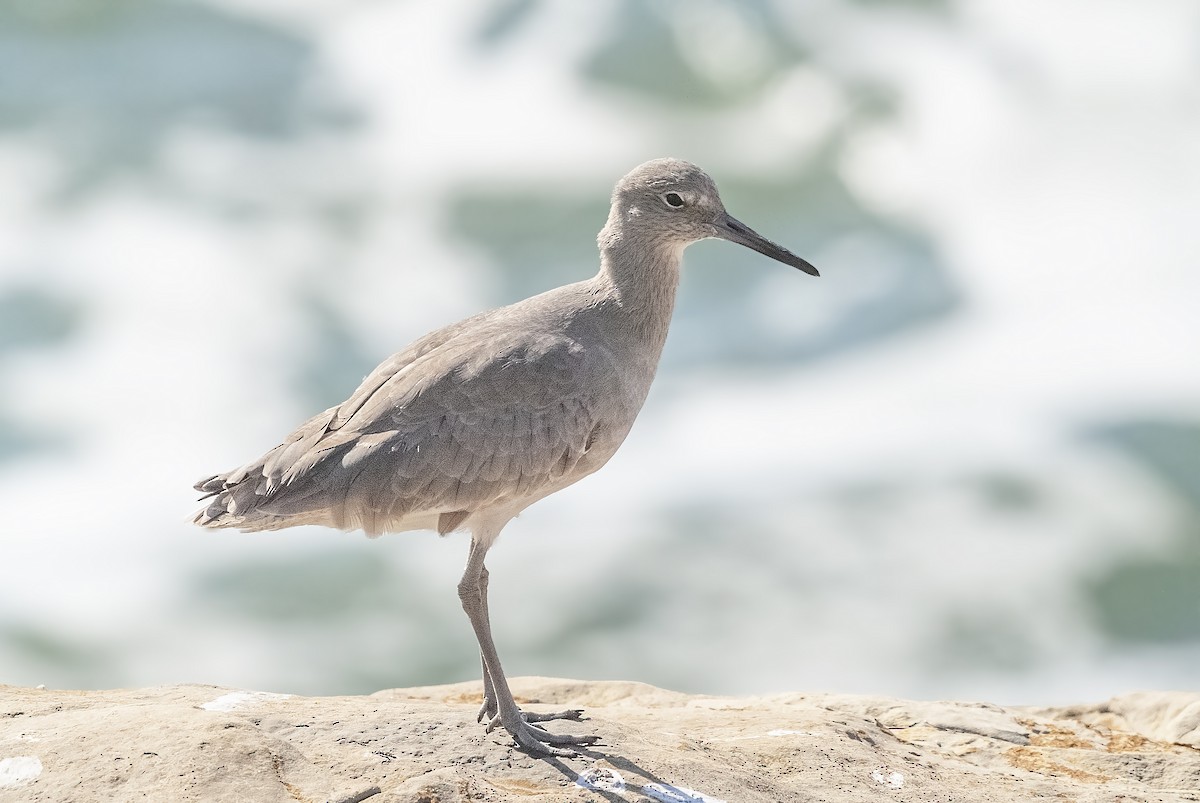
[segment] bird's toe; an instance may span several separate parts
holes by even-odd
[[[490,721],[496,717],[498,713],[498,707],[496,703],[492,698],[485,696],[477,715],[477,722],[481,723],[486,719]]]
[[[583,718],[583,709],[570,709],[556,712],[522,712],[523,718],[528,722],[540,722],[556,720],[564,720],[581,721]]]

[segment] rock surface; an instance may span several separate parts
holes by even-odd
[[[69,691],[0,687],[0,801],[201,801],[418,803],[576,801],[703,803],[902,801],[982,803],[1024,801],[1134,802],[1200,801],[1200,693],[1137,693],[1094,705],[1065,708],[1006,708],[980,703],[921,702],[842,695],[790,694],[748,698],[692,696],[627,682],[585,682],[524,677],[513,684],[517,699],[534,711],[563,706],[587,708],[585,722],[550,723],[550,728],[601,734],[605,741],[577,759],[538,759],[517,751],[505,733],[485,734],[474,718],[480,699],[479,683],[385,691],[370,696],[309,698],[196,686],[108,691]]]

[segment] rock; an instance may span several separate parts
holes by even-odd
[[[522,678],[512,683],[518,700],[532,709],[585,707],[588,720],[549,724],[552,729],[599,733],[605,740],[580,759],[539,759],[515,750],[505,733],[485,734],[474,718],[480,701],[479,683],[384,691],[370,696],[311,698],[196,686],[107,691],[62,691],[0,686],[0,801],[199,801],[424,803],[574,801],[709,803],[898,801],[994,803],[1021,801],[1157,803],[1200,800],[1200,694],[1155,692],[1126,695],[1098,705],[1063,708],[1010,708],[978,703],[922,702],[843,695],[793,694],[740,698],[686,695],[635,683]]]

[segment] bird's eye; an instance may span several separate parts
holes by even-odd
[[[668,205],[674,208],[678,208],[683,207],[685,203],[682,197],[678,193],[672,192],[668,192],[662,196],[663,201]]]

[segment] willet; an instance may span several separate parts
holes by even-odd
[[[480,645],[484,698],[478,719],[507,730],[521,747],[538,754],[573,755],[564,745],[590,745],[599,737],[556,734],[531,723],[556,719],[580,719],[579,709],[547,714],[522,713],[513,699],[492,638],[488,612],[486,554],[506,524],[524,508],[598,470],[612,457],[629,432],[652,384],[672,315],[683,249],[694,241],[716,237],[738,243],[815,276],[819,273],[807,262],[728,215],[711,178],[692,163],[661,158],[638,166],[615,185],[609,217],[598,237],[601,269],[595,276],[465,320],[426,335],[376,368],[346,401],[313,417],[263,456],[238,469],[207,478],[194,486],[212,501],[193,518],[198,526],[259,531],[309,524],[363,530],[370,536],[410,530],[469,531],[472,539],[458,594]]]

